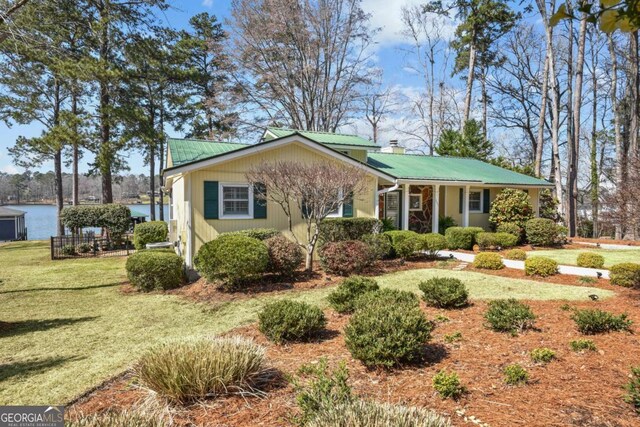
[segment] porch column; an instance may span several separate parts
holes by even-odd
[[[469,224],[469,207],[470,189],[470,185],[469,187],[468,185],[464,187],[463,196],[463,226],[468,228]]]
[[[410,187],[409,184],[404,184],[403,187],[402,213],[402,222],[401,226],[403,230],[409,230],[409,191]]]
[[[440,194],[440,185],[438,184],[433,185],[432,206],[432,233],[439,233],[439,208],[440,202],[439,204]]]

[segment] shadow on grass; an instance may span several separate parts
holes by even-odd
[[[27,362],[13,362],[2,364],[0,364],[0,383],[10,378],[17,376],[26,376],[33,375],[44,372],[50,369],[64,364],[70,361],[79,360],[79,357],[55,357]]]
[[[113,287],[121,286],[122,282],[115,283],[111,283],[107,284],[84,286],[80,287],[72,287],[62,288],[58,287],[42,288],[37,288],[21,289],[4,291],[0,291],[0,294],[23,293],[29,292],[48,291],[76,291],[94,289]]]
[[[20,321],[16,322],[0,322],[0,338],[5,338],[38,331],[42,331],[83,322],[94,320],[99,317],[89,317],[69,318],[45,319]]]

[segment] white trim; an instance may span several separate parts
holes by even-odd
[[[218,190],[219,194],[218,201],[218,210],[219,212],[218,219],[222,220],[235,219],[253,219],[254,214],[253,197],[253,186],[245,182],[241,183],[237,182],[218,182]],[[246,214],[224,215],[224,187],[246,187],[248,190],[248,213]]]
[[[402,230],[409,230],[409,192],[410,188],[409,184],[403,184],[402,211],[402,222],[401,226]]]
[[[468,185],[464,187],[463,188],[463,211],[462,213],[463,227],[468,227],[469,225],[469,198],[470,186]]]
[[[409,194],[409,203],[408,201],[409,207],[409,211],[414,212],[418,211],[422,211],[422,207],[423,199],[422,192],[418,193],[413,193]],[[411,197],[419,197],[420,200],[418,208],[411,208]]]
[[[480,206],[478,210],[474,209],[472,210],[470,206],[469,206],[469,213],[483,213],[483,189],[474,188],[470,188],[469,191],[469,205],[470,205],[470,194],[473,193],[479,193],[480,195]]]
[[[433,185],[432,198],[432,233],[439,233],[439,223],[440,191],[440,185],[437,184]]]
[[[506,184],[486,184],[481,181],[454,181],[436,180],[422,179],[424,180],[416,179],[398,179],[399,184],[422,185],[436,185],[434,184],[453,186],[481,186],[484,188],[520,188],[524,189],[535,188],[551,188],[553,184],[546,185]]]
[[[255,145],[250,147],[234,151],[208,159],[188,164],[166,171],[168,177],[170,176],[189,171],[198,170],[246,156],[274,149],[292,143],[299,143],[311,149],[341,160],[350,165],[364,170],[375,176],[382,178],[391,182],[395,182],[396,178],[369,166],[322,144],[309,139],[301,135],[296,134],[290,136],[264,142]]]
[[[192,198],[192,178],[190,174],[185,176],[185,188],[184,192],[186,200],[185,201],[185,213],[187,216],[187,222],[186,226],[187,230],[187,238],[185,254],[185,263],[189,268],[193,265],[192,261],[193,257],[193,212],[191,200]]]

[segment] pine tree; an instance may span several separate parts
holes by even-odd
[[[486,161],[490,159],[493,153],[494,148],[492,143],[484,137],[484,133],[481,126],[477,120],[470,120],[465,123],[462,132],[456,130],[450,129],[443,131],[436,149],[436,153],[441,156],[468,157]]]

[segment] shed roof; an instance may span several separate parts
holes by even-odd
[[[24,211],[19,210],[5,207],[4,206],[0,206],[0,217],[13,217],[22,216],[26,214],[26,212]]]

